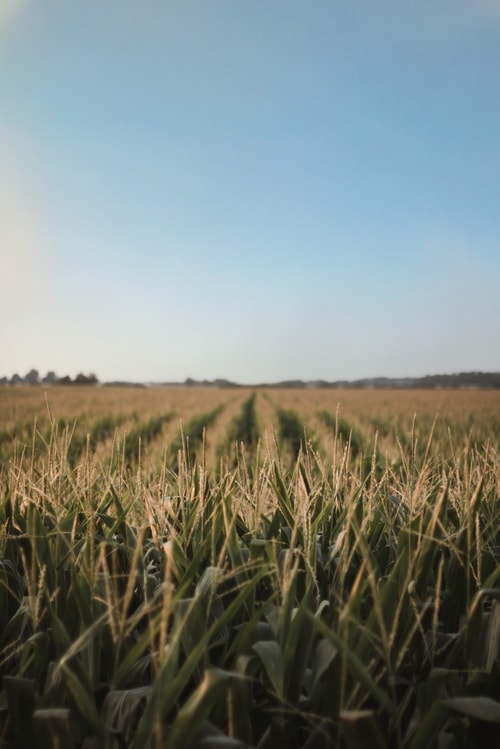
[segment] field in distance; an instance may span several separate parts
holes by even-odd
[[[144,457],[157,466],[166,453],[174,460],[183,436],[197,444],[204,433],[204,459],[212,466],[226,454],[233,457],[237,443],[243,443],[248,454],[252,454],[259,442],[262,455],[280,449],[287,455],[295,456],[301,443],[310,442],[325,459],[331,456],[339,436],[350,444],[352,457],[372,455],[376,438],[378,454],[394,462],[410,438],[427,441],[433,431],[432,449],[447,452],[470,440],[477,444],[499,441],[500,433],[500,392],[493,390],[314,390],[270,390],[195,388],[164,388],[55,387],[0,388],[0,457],[6,458],[11,452],[15,439],[21,444],[32,444],[34,433],[47,440],[55,423],[61,431],[69,429],[71,455],[74,460],[88,448],[103,458],[111,451],[125,448],[128,461],[136,458],[139,448]]]

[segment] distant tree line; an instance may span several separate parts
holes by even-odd
[[[205,380],[195,380],[189,377],[182,383],[166,383],[164,384],[183,385],[187,387],[205,387],[228,388],[251,387],[255,389],[263,388],[290,389],[312,388],[323,389],[333,389],[337,388],[354,389],[372,388],[381,389],[430,389],[434,388],[471,389],[500,389],[500,373],[472,371],[459,373],[431,375],[417,378],[413,377],[400,378],[380,377],[351,380],[334,381],[316,380],[312,381],[292,380],[245,385],[221,379],[211,381]]]
[[[4,376],[0,378],[0,385],[40,385],[45,384],[52,385],[56,384],[61,385],[96,385],[99,381],[96,375],[93,373],[88,374],[78,373],[74,379],[67,375],[60,377],[53,371],[49,371],[43,378],[40,376],[39,371],[35,369],[31,369],[24,377],[16,373],[9,378]]]

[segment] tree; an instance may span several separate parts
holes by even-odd
[[[95,374],[86,375],[81,373],[78,373],[74,381],[74,384],[85,385],[92,385],[98,382],[97,378]]]
[[[28,384],[34,385],[39,383],[40,379],[38,370],[34,369],[31,369],[26,375],[24,379],[24,381]]]

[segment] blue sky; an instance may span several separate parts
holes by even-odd
[[[75,0],[2,0],[0,7],[0,249],[1,277],[0,375],[52,369],[61,374],[95,371],[100,379],[164,381],[223,377],[249,383],[295,378],[328,380],[500,369],[500,0],[349,1],[345,0],[108,0],[104,3]]]

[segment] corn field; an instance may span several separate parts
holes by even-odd
[[[40,388],[0,388],[0,749],[123,749],[339,749],[417,749],[495,746],[500,734],[500,395],[494,391],[375,391],[53,388],[44,393]]]

